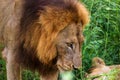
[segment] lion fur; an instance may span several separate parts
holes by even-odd
[[[57,53],[55,45],[55,40],[58,34],[67,27],[67,25],[74,23],[81,23],[82,27],[84,28],[84,27],[89,21],[89,16],[88,12],[82,3],[80,3],[76,0],[8,0],[4,1],[2,0],[0,3],[0,12],[3,12],[1,13],[0,14],[0,39],[4,44],[8,46],[8,48],[12,47],[16,49],[16,47],[19,48],[19,53],[14,55],[16,56],[16,62],[26,67],[34,70],[38,70],[43,74],[49,74],[46,72],[51,72],[51,73],[57,70],[58,69],[54,67],[57,65],[52,65],[56,63],[56,57]],[[10,37],[7,36],[10,35]],[[8,9],[3,9],[6,8]],[[12,44],[14,45],[9,45]]]

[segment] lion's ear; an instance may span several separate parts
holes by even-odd
[[[96,57],[94,58],[93,58],[92,62],[92,66],[94,66],[105,65],[105,64],[104,60],[100,59],[102,58]]]

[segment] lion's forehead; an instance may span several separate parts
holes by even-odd
[[[68,25],[65,29],[61,30],[62,31],[58,34],[58,38],[59,36],[61,39],[61,36],[63,40],[63,38],[68,39],[69,38],[68,42],[71,38],[72,41],[76,41],[77,37],[79,36],[76,34],[81,32],[79,31],[76,24],[70,24],[72,25]]]

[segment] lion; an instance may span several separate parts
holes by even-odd
[[[114,78],[114,80],[119,80],[120,79],[120,65],[110,65],[110,66],[107,66],[105,63],[104,60],[102,60],[101,58],[98,57],[94,57],[92,61],[92,67],[88,70],[87,76],[89,78],[92,78],[88,80],[113,80],[113,79],[110,79],[109,76],[105,76],[110,73],[111,71],[116,70],[116,72],[114,72],[114,74],[117,74],[116,77]],[[106,75],[105,74],[106,74]]]
[[[84,28],[89,22],[89,13],[88,11],[82,3],[77,1],[78,0],[1,0],[0,3],[0,40],[4,45],[5,46],[3,51],[2,52],[3,57],[6,61],[7,75],[7,80],[21,80],[21,72],[23,68],[26,69],[30,69],[30,70],[39,72],[40,76],[40,80],[57,80],[58,78],[58,74],[63,71],[69,71],[74,69],[78,69],[80,68],[82,64],[81,56],[81,46],[84,40],[83,34],[82,33]]]

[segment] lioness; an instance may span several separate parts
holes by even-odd
[[[115,65],[107,66],[104,61],[105,60],[103,60],[100,58],[98,57],[94,57],[96,58],[93,58],[92,62],[92,66],[88,71],[87,78],[88,76],[89,80],[119,80],[120,78],[120,65]],[[110,78],[109,73],[110,75],[111,71],[113,71],[113,70],[117,71],[113,73],[115,74],[111,74],[114,76],[116,77]]]

